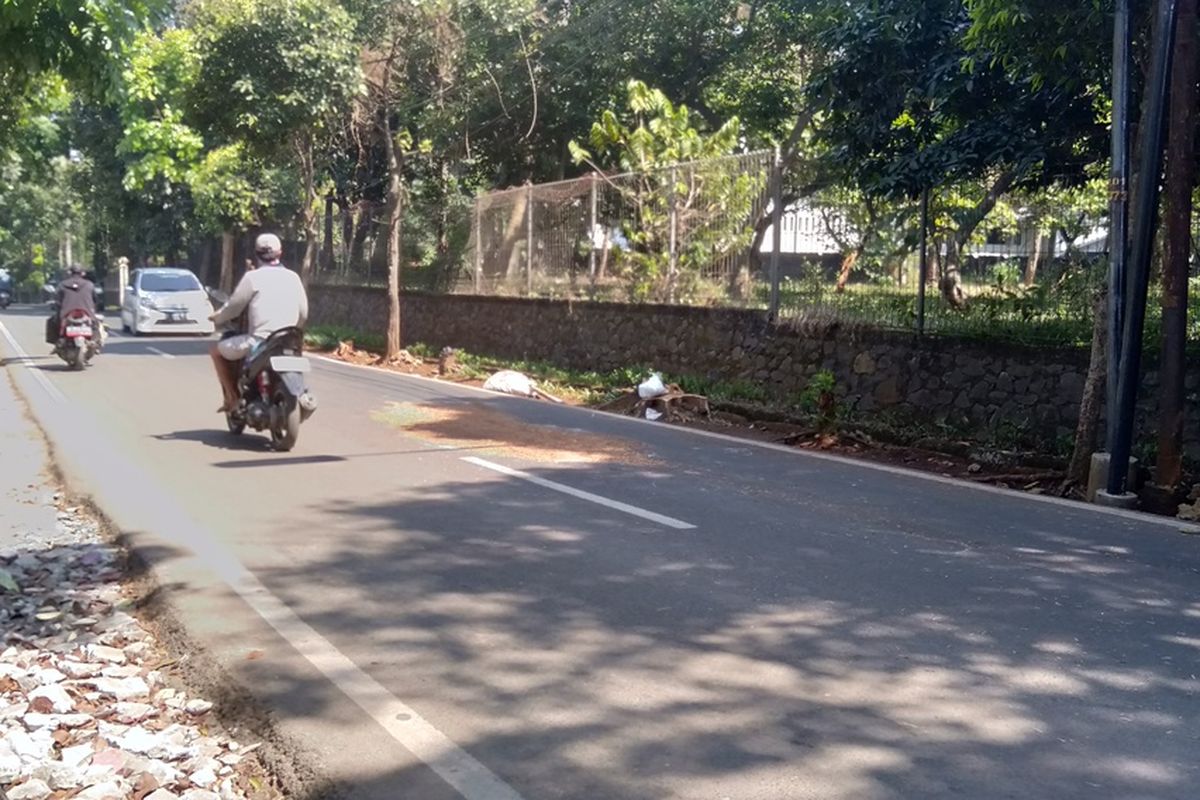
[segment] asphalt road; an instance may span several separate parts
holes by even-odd
[[[15,342],[0,336],[0,349],[69,471],[159,565],[195,637],[271,708],[280,727],[349,798],[658,799],[1196,798],[1200,792],[1200,538],[1163,523],[544,404],[485,395],[466,388],[319,361],[312,381],[322,402],[292,454],[270,453],[261,437],[231,438],[214,410],[220,398],[201,340],[114,338],[91,370],[73,374],[42,354],[41,317],[15,307],[0,317]]]

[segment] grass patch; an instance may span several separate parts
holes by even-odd
[[[371,352],[380,353],[384,351],[386,342],[384,335],[366,333],[347,326],[319,325],[308,329],[305,333],[305,347],[316,350],[334,350],[342,341],[353,341],[357,348]]]

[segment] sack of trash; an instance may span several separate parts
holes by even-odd
[[[538,388],[535,381],[522,373],[510,370],[504,370],[491,375],[484,384],[483,389],[491,391],[518,396],[549,400],[556,403],[562,403],[562,400],[547,393]]]
[[[638,396],[644,400],[663,396],[668,394],[668,389],[664,383],[660,374],[656,373],[652,373],[648,379],[639,384],[637,390]]]

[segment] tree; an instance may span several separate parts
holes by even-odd
[[[242,231],[262,222],[269,214],[296,205],[288,202],[288,196],[296,185],[294,177],[281,168],[273,168],[250,155],[241,143],[211,150],[189,173],[188,180],[195,202],[195,213],[201,229],[222,235],[222,252],[219,285],[223,292],[230,293],[233,287],[233,249],[235,232]]]
[[[295,158],[305,200],[301,211],[306,247],[300,273],[307,283],[315,265],[319,238],[319,144],[360,91],[362,82],[353,19],[333,0],[203,0],[189,8],[192,24],[201,38],[203,55],[199,76],[190,95],[197,127],[212,134],[215,145],[243,142],[255,156],[269,162],[287,158]]]
[[[156,0],[21,0],[0,4],[0,126],[14,122],[14,104],[37,88],[39,80],[51,73],[63,78],[80,91],[100,97],[111,87],[123,48],[142,25],[162,5]]]
[[[987,177],[970,206],[959,215],[957,229],[947,242],[948,256],[942,276],[942,293],[956,307],[966,302],[959,275],[962,249],[1008,190],[1084,181],[1080,151],[1100,152],[1105,137],[1091,97],[1065,83],[1040,83],[1008,73],[989,53],[969,47],[970,15],[960,0],[883,0],[877,3],[849,5],[832,0],[822,5],[812,35],[828,59],[816,69],[807,87],[807,100],[815,114],[811,142],[822,169],[866,193],[884,197],[914,197],[926,188]]]
[[[721,256],[744,250],[754,236],[750,215],[753,201],[766,181],[719,160],[734,153],[740,141],[740,122],[734,117],[709,134],[700,132],[701,123],[686,106],[673,104],[662,91],[635,80],[627,84],[627,119],[608,109],[593,126],[588,142],[601,159],[630,175],[620,183],[610,182],[633,208],[633,223],[625,233],[633,248],[626,256],[632,268],[631,294],[636,298],[676,302],[682,280],[694,284],[702,268]],[[600,170],[592,153],[573,141],[568,145],[576,161]]]
[[[0,266],[11,266],[15,282],[40,281],[72,259],[63,244],[72,240],[74,231],[83,216],[73,188],[74,177],[81,167],[69,154],[66,131],[61,120],[69,112],[71,97],[64,81],[48,74],[36,82],[36,90],[14,104],[9,134],[0,146]]]

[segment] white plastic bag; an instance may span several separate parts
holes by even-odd
[[[658,373],[653,373],[650,377],[638,386],[638,394],[641,399],[650,399],[666,395],[668,391],[661,377]]]

